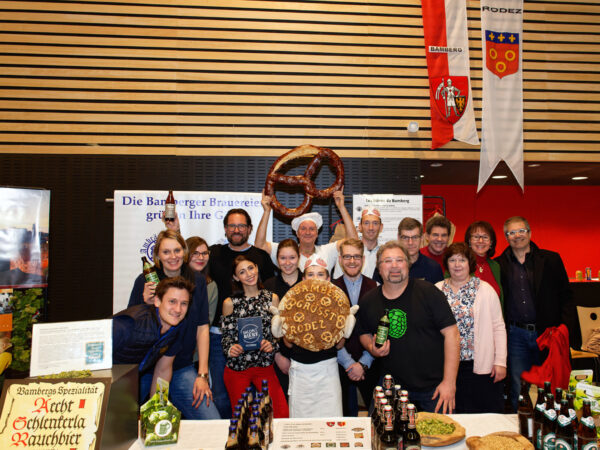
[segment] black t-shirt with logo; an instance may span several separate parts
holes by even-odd
[[[429,282],[416,279],[409,279],[408,285],[401,296],[392,300],[384,298],[381,285],[364,295],[359,302],[360,309],[357,314],[357,330],[359,334],[375,334],[380,318],[385,314],[385,309],[389,309],[390,329],[389,335],[390,345],[390,354],[382,359],[382,374],[392,374],[396,383],[401,384],[404,390],[427,391],[434,389],[441,381],[443,377],[444,353],[444,337],[440,331],[449,326],[457,324],[444,294]]]

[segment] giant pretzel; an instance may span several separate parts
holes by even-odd
[[[277,159],[270,168],[265,185],[265,194],[272,197],[271,205],[275,211],[287,218],[292,218],[300,216],[309,210],[312,204],[313,198],[328,198],[332,196],[334,192],[340,189],[344,183],[344,168],[341,160],[331,149],[312,146],[313,145],[302,145],[286,153]],[[296,208],[291,209],[284,206],[278,201],[275,195],[274,189],[276,182],[293,187],[298,186],[302,186],[305,193],[302,203]],[[320,165],[323,159],[328,159],[336,171],[336,178],[333,184],[326,189],[322,190],[317,189],[312,179]],[[303,175],[288,176],[277,172],[283,165],[292,160],[305,157],[313,157]]]

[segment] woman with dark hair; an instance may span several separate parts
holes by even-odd
[[[452,243],[445,251],[443,259],[444,268],[451,276],[435,284],[445,295],[457,322],[460,335],[460,361],[456,384],[456,413],[503,413],[503,380],[506,376],[507,343],[505,326],[498,296],[492,286],[485,281],[471,275],[476,268],[476,258],[474,252],[464,243]]]
[[[232,408],[250,383],[260,390],[262,380],[268,380],[269,386],[269,393],[273,402],[274,417],[285,418],[289,416],[287,402],[273,368],[274,354],[279,350],[279,344],[273,336],[271,330],[271,320],[273,316],[269,309],[271,305],[278,306],[279,299],[277,295],[263,288],[259,274],[258,265],[244,255],[238,255],[233,262],[233,272],[232,295],[224,300],[221,324],[223,353],[227,357],[224,378]],[[239,331],[238,320],[250,317],[260,317],[262,324],[262,338],[259,349],[245,351],[243,347],[239,342]]]
[[[207,285],[207,289],[209,312],[209,323],[212,323],[215,315],[218,301],[218,289],[216,283],[210,275],[208,265],[210,254],[207,242],[201,237],[197,236],[186,238],[186,243],[188,250],[188,266],[195,272],[204,275]]]
[[[164,230],[159,233],[154,247],[153,258],[157,274],[160,280],[170,277],[182,276],[195,285],[187,316],[179,332],[182,333],[182,344],[173,364],[173,374],[168,395],[172,402],[188,420],[199,419],[220,419],[220,414],[212,401],[212,395],[208,380],[209,330],[206,282],[203,275],[195,273],[185,262],[188,253],[186,243],[178,232],[170,230]],[[128,307],[144,303],[153,304],[156,287],[156,283],[146,281],[143,273],[136,278],[130,297]],[[151,374],[142,374],[140,382],[141,400],[149,393],[152,378]],[[193,358],[197,348],[198,358],[198,370],[195,366]]]
[[[464,242],[468,245],[475,254],[476,260],[476,267],[474,271],[474,275],[490,284],[496,292],[500,300],[501,305],[503,308],[503,293],[501,283],[500,265],[491,258],[495,255],[496,239],[496,234],[491,224],[485,221],[475,221],[466,230]]]

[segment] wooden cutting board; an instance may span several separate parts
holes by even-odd
[[[533,450],[534,448],[532,443],[524,437],[518,433],[507,431],[498,432],[492,433],[482,437],[478,436],[469,437],[466,441],[467,447],[471,450],[504,450],[504,447],[502,447],[496,443],[492,442],[485,443],[488,436],[496,436],[505,438],[506,450]]]
[[[423,420],[432,419],[436,419],[446,423],[454,424],[455,428],[454,432],[450,434],[436,435],[427,435],[421,434],[421,442],[423,446],[440,447],[450,445],[455,443],[465,438],[465,428],[448,416],[442,414],[423,412],[419,412],[416,422],[418,423]]]

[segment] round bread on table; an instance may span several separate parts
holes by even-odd
[[[350,303],[344,292],[338,287],[327,281],[315,279],[308,279],[297,284],[288,291],[280,302],[279,309],[283,320],[282,331],[287,340],[305,349],[315,352],[331,348],[342,338],[347,317],[350,313]]]
[[[465,428],[456,421],[446,415],[442,414],[425,412],[419,412],[416,421],[417,430],[421,436],[421,441],[423,445],[433,447],[438,447],[450,445],[464,439],[466,434]]]
[[[507,431],[490,433],[482,437],[478,436],[469,437],[466,441],[467,447],[471,450],[533,450],[534,448],[531,442],[518,433]]]

